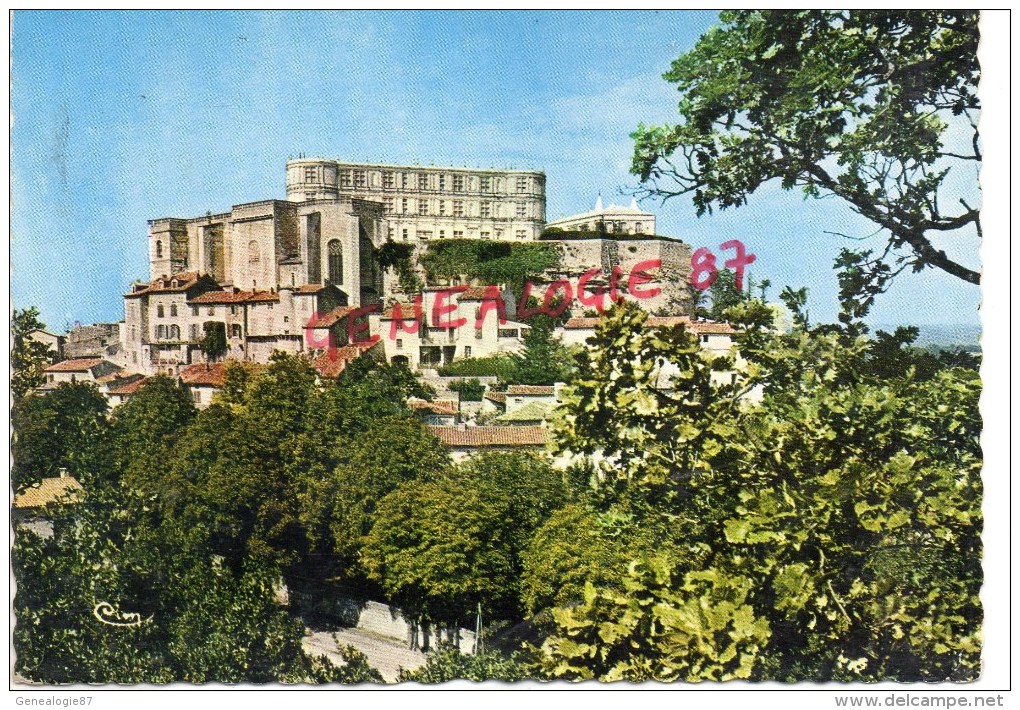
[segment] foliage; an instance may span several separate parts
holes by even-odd
[[[117,474],[127,485],[150,491],[158,485],[178,439],[186,426],[195,415],[195,409],[191,398],[177,380],[164,375],[152,376],[126,403],[116,409],[111,419],[112,448]]]
[[[485,386],[476,378],[454,380],[448,384],[448,389],[459,394],[462,401],[481,401],[485,392]]]
[[[562,478],[542,459],[522,454],[494,453],[472,459],[433,479],[407,482],[385,497],[376,508],[375,522],[362,550],[363,562],[370,577],[380,583],[387,595],[413,616],[425,620],[457,623],[470,617],[479,603],[485,614],[499,618],[513,618],[517,605],[522,552],[533,532],[563,500]]]
[[[108,437],[106,415],[108,407],[105,398],[91,383],[62,383],[54,390],[41,394],[31,395],[15,401],[12,411],[12,423],[15,434],[12,440],[12,486],[19,491],[45,478],[58,476],[60,468],[66,468],[70,474],[80,481],[88,482],[97,470],[104,469],[108,448],[105,444]]]
[[[418,418],[408,414],[386,416],[373,423],[363,436],[349,442],[334,470],[318,479],[305,478],[300,495],[301,517],[318,549],[331,550],[348,566],[355,567],[364,536],[370,531],[379,501],[406,481],[437,479],[449,465],[449,456],[445,448]]]
[[[735,273],[727,269],[721,269],[717,272],[717,276],[708,290],[711,297],[711,305],[709,310],[703,315],[714,320],[725,320],[727,310],[739,304],[748,297],[742,292],[736,288]]]
[[[47,344],[31,339],[32,333],[46,329],[44,324],[39,319],[39,311],[35,306],[30,308],[14,311],[11,323],[11,372],[11,391],[13,399],[17,402],[30,391],[46,383],[44,369],[49,365],[51,358],[54,354]]]
[[[510,354],[512,366],[506,374],[503,383],[531,385],[552,385],[557,382],[569,382],[572,378],[575,370],[570,352],[554,334],[551,324],[536,325],[524,333],[523,340],[524,347],[521,352]]]
[[[590,583],[599,588],[610,587],[620,579],[627,568],[626,551],[633,548],[618,536],[607,535],[602,517],[583,503],[573,503],[556,510],[542,526],[537,529],[522,554],[523,570],[521,584],[521,597],[524,608],[530,615],[551,606],[568,606],[583,599],[585,584]]]
[[[227,352],[228,348],[225,323],[214,321],[208,321],[203,324],[203,336],[199,343],[200,350],[208,361],[216,361],[223,357]]]
[[[912,366],[890,378],[882,350],[851,328],[798,326],[790,335],[774,335],[765,305],[751,300],[732,310],[747,324],[739,343],[748,366],[735,387],[711,385],[704,358],[695,355],[682,333],[641,328],[642,315],[629,308],[617,308],[596,333],[592,349],[566,401],[556,435],[562,450],[608,456],[609,464],[593,463],[597,492],[590,498],[604,524],[614,520],[620,535],[639,528],[660,541],[653,556],[631,551],[631,569],[620,585],[586,585],[583,604],[553,611],[556,626],[542,647],[544,671],[555,677],[722,679],[730,677],[831,680],[965,680],[978,673],[980,646],[980,419],[976,409],[980,383],[974,370],[944,367],[923,383]],[[761,406],[746,406],[737,396],[755,386],[765,393]],[[659,375],[668,364],[673,374],[665,384]]]
[[[454,280],[462,278],[479,281],[487,285],[507,284],[518,290],[527,281],[541,276],[545,271],[558,265],[561,258],[555,245],[535,242],[519,243],[485,240],[453,239],[430,243],[421,261],[430,283],[434,283],[441,279]]]
[[[180,535],[180,529],[150,527],[144,499],[117,488],[91,488],[83,505],[67,506],[54,522],[54,537],[45,540],[24,529],[17,534],[12,557],[19,586],[14,606],[17,623],[14,634],[18,674],[46,683],[103,682],[323,682],[339,677],[322,659],[307,658],[301,649],[302,628],[274,601],[274,570],[251,563],[238,573],[219,565],[202,544],[201,535]],[[115,612],[138,615],[133,626],[109,625]],[[105,615],[99,605],[105,603],[111,606]]]
[[[384,244],[374,250],[375,259],[382,268],[395,270],[398,276],[398,282],[401,290],[408,295],[419,292],[423,285],[415,271],[413,257],[415,248],[409,244],[395,242],[388,239]]]
[[[979,284],[980,273],[952,259],[932,241],[941,235],[980,233],[979,212],[963,200],[949,200],[951,175],[968,175],[981,159],[977,136],[978,18],[977,11],[928,10],[910,11],[867,10],[757,11],[724,11],[723,26],[709,30],[691,51],[676,59],[664,77],[681,92],[679,125],[640,126],[633,136],[636,142],[633,169],[657,196],[691,195],[698,214],[745,204],[750,194],[769,181],[778,180],[786,191],[798,187],[809,197],[836,196],[889,235],[882,252],[844,250],[837,265],[843,270],[842,293],[860,298],[863,307],[903,269],[939,268],[969,283]]]
[[[446,376],[466,377],[473,376],[497,376],[503,381],[512,381],[513,362],[509,355],[501,354],[494,354],[489,356],[477,358],[467,358],[456,360],[439,368],[439,375]]]
[[[479,682],[488,680],[513,681],[526,680],[533,677],[527,664],[513,656],[508,657],[498,652],[489,652],[466,656],[457,649],[447,649],[427,655],[426,665],[412,672],[402,671],[399,678],[399,682],[416,682],[428,684],[441,683],[462,679]]]

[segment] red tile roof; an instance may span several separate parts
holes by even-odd
[[[680,325],[685,325],[691,332],[709,334],[732,334],[737,331],[729,324],[709,321],[693,321],[687,316],[649,316],[645,322],[646,327],[652,328],[669,327]],[[595,329],[601,320],[601,317],[574,317],[569,319],[563,327],[568,330],[589,329]]]
[[[485,398],[497,403],[502,404],[506,403],[507,396],[505,392],[488,391],[484,395]]]
[[[319,373],[321,377],[330,378],[338,377],[350,362],[359,358],[373,348],[379,346],[381,341],[365,342],[338,347],[332,353],[328,352],[318,356],[313,360],[312,365]]]
[[[77,480],[70,476],[46,478],[15,496],[13,504],[14,509],[24,509],[39,508],[57,501],[61,499],[65,499],[70,502],[76,499],[78,493],[84,489]]]
[[[203,276],[198,272],[182,272],[166,277],[161,277],[146,284],[138,284],[134,286],[131,292],[124,295],[128,297],[136,297],[148,294],[182,292],[194,286]]]
[[[105,361],[101,358],[78,358],[61,361],[45,368],[44,372],[87,372],[98,365]]]
[[[204,293],[188,300],[188,304],[230,304],[264,302],[279,302],[279,294],[272,291],[217,290]]]
[[[490,293],[490,287],[480,286],[472,286],[459,295],[459,300],[490,300],[494,295],[497,297],[501,297],[501,295],[498,288],[496,288],[494,293]]]
[[[320,316],[309,326],[313,329],[326,329],[330,328],[340,321],[347,317],[350,313],[356,310],[356,307],[340,306],[325,314]]]
[[[187,366],[180,371],[179,376],[182,382],[187,385],[198,386],[205,386],[222,387],[225,381],[226,367],[224,363],[196,363]]]
[[[550,396],[555,394],[555,388],[551,386],[513,385],[508,385],[506,392],[507,395],[540,396]]]
[[[295,293],[304,295],[305,294],[316,294],[328,288],[325,284],[306,284],[299,286],[295,289]]]
[[[148,382],[149,378],[141,377],[142,378],[135,379],[125,384],[122,384],[107,390],[108,395],[127,396],[135,394],[140,389]]]
[[[416,314],[414,303],[400,303],[387,306],[384,310],[381,317],[382,320],[394,320],[393,312],[398,304],[402,312],[400,316],[402,321],[411,321],[415,320]],[[425,310],[423,305],[422,310],[422,316],[425,317]]]
[[[433,414],[440,415],[457,415],[457,402],[452,400],[441,400],[429,401],[416,398],[412,398],[407,401],[411,409],[427,411]]]
[[[483,426],[462,428],[455,426],[430,426],[431,431],[447,446],[461,448],[506,447],[543,447],[549,440],[548,430],[540,426]]]

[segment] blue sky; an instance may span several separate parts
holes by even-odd
[[[534,168],[546,171],[549,219],[590,209],[598,192],[608,201],[630,201],[618,191],[637,185],[629,172],[633,129],[640,123],[663,123],[675,119],[676,92],[660,75],[717,19],[713,12],[614,12],[610,13],[190,12],[16,12],[13,20],[12,295],[14,307],[37,305],[50,328],[61,332],[68,323],[123,319],[122,294],[135,278],[146,278],[146,220],[160,216],[188,216],[226,210],[232,204],[284,196],[284,161],[299,153],[359,161]],[[771,184],[753,195],[748,206],[698,218],[687,200],[642,204],[658,214],[658,231],[713,250],[727,239],[740,238],[758,258],[750,273],[780,286],[809,286],[812,319],[825,321],[835,317],[837,285],[831,262],[841,247],[857,245],[825,232],[867,235],[874,229],[836,200],[806,201]],[[920,274],[904,274],[876,305],[870,321],[881,324],[978,324],[979,289],[930,269]],[[947,251],[977,268],[977,239],[958,239]],[[961,190],[976,202],[976,187],[963,180]]]

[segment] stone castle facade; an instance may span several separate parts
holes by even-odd
[[[632,228],[598,236],[552,231],[545,234],[545,177],[541,172],[363,164],[301,159],[287,162],[286,200],[271,200],[235,205],[229,211],[186,218],[164,217],[149,221],[149,282],[135,284],[126,295],[118,364],[143,375],[171,371],[203,360],[200,344],[210,323],[219,324],[226,337],[227,357],[256,362],[266,361],[274,350],[320,356],[327,340],[332,347],[348,341],[344,319],[355,307],[378,307],[380,314],[369,319],[373,334],[388,327],[383,307],[409,298],[398,290],[396,276],[381,269],[374,251],[389,240],[413,243],[419,253],[431,241],[456,238],[513,241],[543,240],[556,244],[563,257],[559,269],[546,275],[548,280],[575,279],[594,267],[602,272],[589,285],[606,287],[615,267],[625,273],[644,261],[657,260],[649,286],[661,288],[660,296],[641,302],[655,314],[689,313],[690,247],[681,241],[654,236],[654,215],[638,211],[629,215],[651,228],[650,236]],[[431,367],[451,360],[519,349],[526,326],[513,324],[456,334],[424,332],[395,341],[384,337],[387,359],[398,357],[415,366]],[[477,294],[456,295],[451,302],[466,313],[475,312]],[[571,309],[580,316],[586,309],[576,302]]]

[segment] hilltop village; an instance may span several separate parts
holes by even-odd
[[[682,324],[699,336],[702,347],[720,355],[730,352],[732,331],[730,325],[693,318],[690,244],[657,233],[655,215],[638,207],[604,204],[600,195],[591,211],[546,222],[546,181],[543,172],[364,164],[301,158],[286,164],[286,198],[234,205],[228,210],[191,217],[161,217],[150,220],[148,233],[149,276],[124,293],[124,321],[76,328],[65,337],[47,336],[63,358],[46,369],[45,391],[65,382],[94,382],[113,408],[123,404],[156,373],[178,378],[200,409],[210,404],[233,364],[258,369],[277,351],[307,357],[322,379],[337,378],[351,361],[363,358],[407,365],[437,392],[435,399],[409,402],[457,457],[482,449],[541,448],[547,440],[544,424],[558,401],[558,384],[513,383],[488,373],[472,377],[466,391],[459,373],[487,372],[473,362],[492,363],[523,351],[534,314],[553,318],[552,337],[566,347],[581,347],[594,332],[604,310],[616,300],[633,300],[652,315],[648,327]]]

